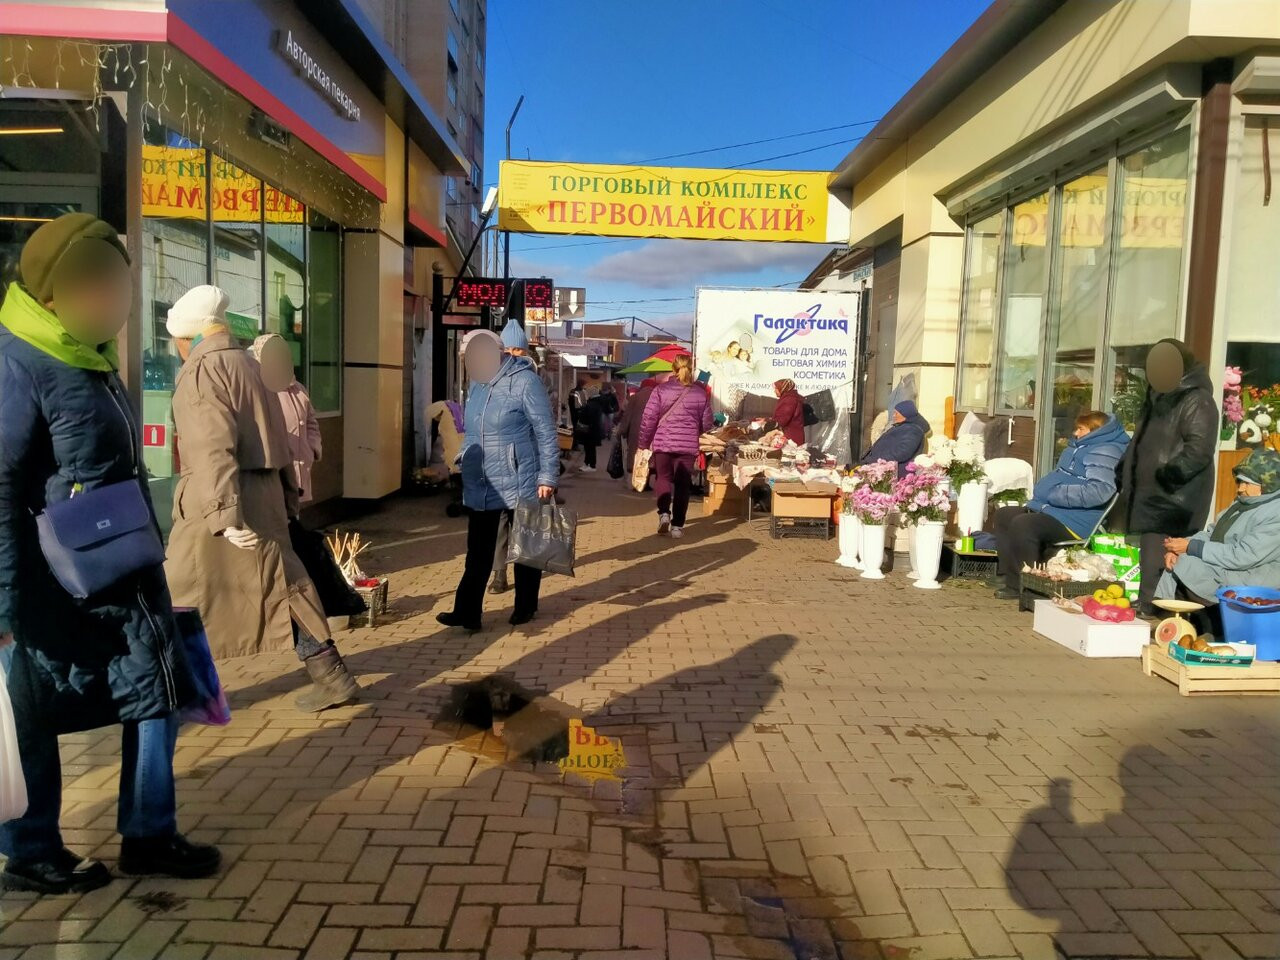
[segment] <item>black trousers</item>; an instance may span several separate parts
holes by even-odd
[[[583,440],[582,445],[584,453],[584,466],[592,468],[597,468],[597,454],[598,446],[595,442],[588,440]]]
[[[503,580],[506,580],[506,571],[508,563],[510,531],[511,523],[511,513],[507,511],[499,511],[500,515],[493,561],[493,574]]]
[[[1017,590],[1020,585],[1020,575],[1024,565],[1042,563],[1053,553],[1053,544],[1074,538],[1072,533],[1060,522],[1051,516],[1019,506],[1009,506],[998,509],[992,517],[998,552],[997,563],[998,573],[1004,577],[1006,587]]]
[[[1165,555],[1164,542],[1167,535],[1163,533],[1143,533],[1140,538],[1140,578],[1138,601],[1138,610],[1145,614],[1151,612],[1151,607],[1157,585],[1164,571],[1164,559]]]
[[[464,572],[455,594],[454,613],[468,623],[479,622],[482,613],[485,590],[493,565],[500,524],[504,517],[510,525],[512,511],[507,510],[471,511],[468,524],[467,549]],[[542,571],[520,564],[514,564],[515,610],[516,614],[528,614],[537,611]]]

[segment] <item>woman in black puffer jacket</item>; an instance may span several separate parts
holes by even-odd
[[[9,286],[0,313],[0,661],[5,663],[29,805],[25,815],[0,826],[0,851],[8,857],[0,886],[43,893],[84,892],[104,885],[112,879],[106,867],[65,850],[60,833],[61,777],[57,735],[121,723],[124,727],[118,827],[123,835],[120,864],[125,873],[195,877],[213,874],[220,863],[217,848],[191,844],[177,833],[173,754],[178,724],[175,711],[194,697],[162,567],[145,568],[84,600],[75,600],[54,578],[39,542],[35,517],[48,505],[111,484],[145,479],[136,425],[118,375],[114,337],[130,314],[131,282],[128,259],[112,227],[88,214],[69,214],[40,227],[25,244],[20,263],[22,282]]]
[[[1151,602],[1163,571],[1165,537],[1186,538],[1203,528],[1208,517],[1215,479],[1212,468],[1217,444],[1220,417],[1210,376],[1182,342],[1166,338],[1152,348],[1147,358],[1148,387],[1145,404],[1133,438],[1117,468],[1118,498],[1110,517],[1113,527],[1139,540],[1141,549],[1141,579],[1138,609],[1145,615],[1152,614]]]

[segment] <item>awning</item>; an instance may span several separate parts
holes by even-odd
[[[558,355],[562,363],[566,364],[578,369],[590,369],[590,359],[585,355],[581,355],[561,353]]]

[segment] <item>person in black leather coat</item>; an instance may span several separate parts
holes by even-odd
[[[1220,416],[1210,375],[1182,342],[1166,338],[1152,347],[1147,359],[1148,392],[1134,437],[1117,469],[1119,497],[1110,517],[1120,532],[1138,540],[1141,548],[1141,583],[1138,602],[1140,612],[1150,616],[1152,599],[1163,569],[1165,537],[1186,538],[1204,527],[1210,508],[1215,480],[1213,466],[1218,437]]]

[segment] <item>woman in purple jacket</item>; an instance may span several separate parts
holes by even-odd
[[[683,536],[695,460],[699,452],[699,436],[713,427],[709,393],[702,384],[695,383],[692,358],[684,353],[673,360],[673,377],[655,388],[645,408],[637,448],[653,450],[654,487],[659,515],[659,535],[668,534],[675,539]]]

